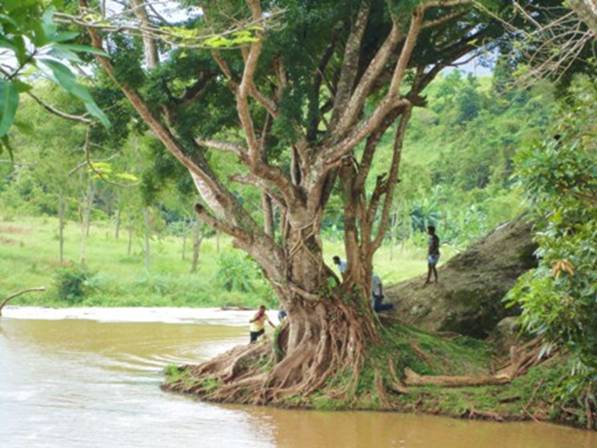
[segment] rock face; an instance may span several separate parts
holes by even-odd
[[[537,247],[532,239],[531,225],[522,218],[500,226],[488,235],[438,269],[440,283],[422,286],[426,277],[422,276],[386,288],[386,300],[395,304],[398,317],[405,322],[432,331],[450,331],[479,338],[488,337],[499,321],[508,316],[518,314],[518,310],[505,308],[502,299],[520,275],[537,265],[537,261],[534,253]]]

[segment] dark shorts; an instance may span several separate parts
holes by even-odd
[[[440,256],[439,254],[435,255],[428,255],[428,265],[430,266],[434,266],[438,263]]]
[[[263,329],[257,332],[250,332],[250,343],[253,343],[257,341],[259,337],[265,333],[265,330]]]

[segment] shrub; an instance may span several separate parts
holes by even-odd
[[[54,277],[54,282],[57,290],[57,294],[59,298],[73,303],[81,301],[85,296],[89,288],[89,279],[92,277],[88,270],[81,266],[74,265],[72,266],[61,268],[56,271]]]
[[[549,134],[554,136],[520,151],[515,159],[517,176],[526,196],[535,224],[535,239],[539,245],[538,255],[540,259],[538,268],[521,277],[508,296],[510,303],[522,308],[521,323],[526,330],[544,336],[548,342],[567,347],[577,362],[572,372],[582,384],[597,378],[597,308],[595,304],[597,277],[595,244],[597,233],[597,209],[595,205],[597,198],[595,129],[594,118],[597,113],[597,87],[592,80],[581,78],[574,83],[571,97],[563,105]]]
[[[255,282],[263,282],[263,277],[256,264],[247,257],[235,251],[224,251],[218,256],[217,263],[218,269],[216,273],[216,282],[227,291],[251,292],[255,291]]]

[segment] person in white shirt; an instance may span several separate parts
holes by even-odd
[[[384,295],[383,290],[383,285],[379,276],[375,272],[372,276],[371,291],[372,307],[375,312],[379,312],[393,309],[395,305],[391,304],[383,304]]]
[[[337,266],[341,274],[344,274],[347,270],[347,265],[346,261],[342,260],[339,256],[335,255],[334,257],[333,255],[333,261],[336,266]]]

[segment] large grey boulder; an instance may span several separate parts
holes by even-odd
[[[479,338],[487,337],[492,331],[500,320],[508,316],[517,314],[519,310],[506,308],[502,300],[519,276],[536,265],[537,261],[534,253],[537,247],[532,239],[531,226],[524,218],[519,218],[497,228],[488,235],[463,252],[454,257],[438,269],[439,283],[423,287],[424,275],[386,288],[386,300],[395,304],[397,316],[404,322],[432,331],[449,331]]]

